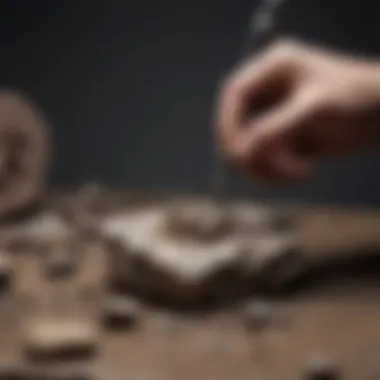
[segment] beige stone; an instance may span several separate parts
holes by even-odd
[[[58,319],[42,318],[33,321],[29,321],[26,326],[25,337],[25,348],[27,352],[31,357],[44,359],[64,356],[75,357],[84,355],[88,356],[95,351],[97,344],[97,331],[95,326],[87,320],[73,319]]]

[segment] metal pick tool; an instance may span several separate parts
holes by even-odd
[[[249,30],[248,37],[244,42],[242,49],[241,60],[244,60],[248,57],[258,53],[259,51],[275,38],[278,33],[276,22],[275,23],[279,8],[286,0],[263,0],[262,3],[254,13],[249,25]],[[228,196],[229,185],[232,181],[233,172],[227,162],[221,156],[219,147],[216,144],[214,154],[214,161],[212,177],[213,195],[215,199],[222,201]]]

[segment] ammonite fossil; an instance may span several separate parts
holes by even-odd
[[[30,206],[38,200],[44,192],[47,171],[49,167],[50,146],[49,129],[47,121],[43,114],[27,96],[17,91],[5,89],[0,89],[0,219],[7,217]]]

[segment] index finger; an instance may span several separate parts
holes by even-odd
[[[283,61],[279,60],[278,57],[270,52],[262,56],[256,60],[250,60],[233,74],[223,87],[220,96],[217,112],[217,133],[221,147],[227,155],[233,155],[235,144],[247,124],[252,122],[251,117],[250,110],[255,102],[264,93],[270,88],[275,88],[286,79],[288,72],[288,65],[283,65]]]

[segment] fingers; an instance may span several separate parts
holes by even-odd
[[[298,153],[293,147],[294,134],[312,115],[315,110],[315,95],[311,89],[304,91],[305,86],[299,83],[302,79],[302,71],[306,65],[307,59],[301,46],[290,43],[280,43],[270,49],[258,59],[249,61],[232,76],[223,89],[217,115],[218,134],[221,147],[228,157],[256,179],[265,182],[302,180],[309,176],[313,170],[314,164],[306,155]],[[282,94],[261,114],[252,115],[252,110],[268,92],[273,97]]]
[[[261,116],[252,120],[239,132],[233,145],[232,153],[235,159],[242,162],[253,159],[268,151],[270,151],[275,147],[285,143],[285,139],[289,138],[297,132],[296,130],[300,129],[304,123],[312,117],[316,110],[314,96],[311,92],[301,91],[298,94],[294,95],[281,104],[265,113]]]
[[[312,118],[317,109],[315,97],[312,91],[303,91],[281,105],[257,119],[252,120],[245,130],[241,131],[231,152],[233,160],[248,171],[250,175],[263,182],[282,182],[303,180],[310,176],[314,168],[314,163],[310,155],[297,149],[295,142],[299,141],[305,123]]]
[[[263,93],[280,91],[285,86],[292,80],[292,73],[294,66],[290,58],[292,49],[286,44],[281,47],[275,47],[267,51],[262,57],[257,60],[252,60],[248,62],[234,74],[224,87],[221,96],[219,107],[217,111],[217,118],[218,134],[222,148],[228,155],[239,136],[241,131],[249,121],[250,116],[250,109],[260,97]]]
[[[379,89],[378,84],[373,84],[377,75],[378,67],[374,70],[372,65],[314,48],[281,42],[256,59],[249,61],[233,75],[223,88],[217,113],[218,133],[220,146],[226,155],[252,176],[265,182],[292,181],[306,179],[312,172],[315,165],[312,158],[319,159],[352,152],[370,145],[372,139],[378,140],[378,133],[369,131],[374,124],[378,132],[378,114],[374,116],[371,110],[378,109]],[[265,107],[261,107],[263,99]]]

